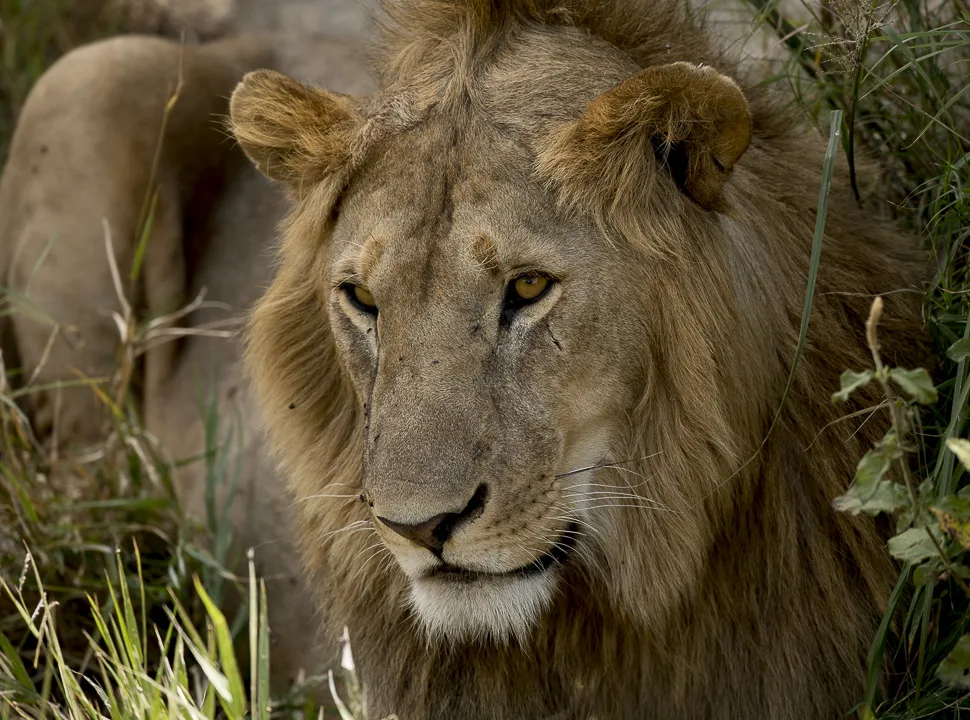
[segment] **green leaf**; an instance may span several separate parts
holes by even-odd
[[[941,572],[941,567],[940,563],[932,562],[928,562],[916,567],[913,572],[913,584],[917,587],[922,587],[938,580]]]
[[[956,495],[950,495],[941,498],[935,501],[931,505],[931,509],[937,509],[953,517],[960,522],[970,522],[970,499],[960,497]]]
[[[948,357],[955,362],[959,362],[967,359],[970,355],[970,338],[963,338],[952,345],[946,352]]]
[[[198,648],[187,636],[183,634],[184,641],[208,681],[215,692],[221,699],[230,704],[234,702],[231,692],[230,683],[224,674],[220,673],[202,648]],[[177,628],[180,634],[184,632],[181,628]],[[230,715],[230,717],[243,717],[240,715]]]
[[[945,568],[940,561],[928,561],[914,569],[913,576],[913,583],[917,586],[927,585],[931,582],[936,582],[943,578],[948,574],[952,576],[956,576],[965,580],[970,579],[970,568],[957,562],[952,562]]]
[[[970,634],[961,637],[954,648],[938,667],[937,676],[942,682],[951,687],[966,689],[970,689]]]
[[[889,372],[890,376],[904,392],[921,404],[933,404],[937,398],[937,392],[927,371],[921,367],[914,370],[907,370],[899,368],[892,368]]]
[[[889,448],[883,443],[877,448],[867,453],[858,463],[854,483],[860,487],[860,492],[865,496],[874,492],[888,470],[890,466]]]
[[[917,563],[939,555],[926,527],[910,528],[910,529],[890,539],[888,543],[888,548],[891,555],[901,561],[907,563]]]
[[[844,402],[847,401],[851,393],[860,388],[868,384],[874,377],[873,372],[869,370],[865,370],[861,372],[857,372],[850,370],[845,370],[840,377],[840,391],[833,394],[832,398],[833,402],[838,401]]]
[[[947,446],[956,456],[967,471],[970,472],[970,440],[964,439],[947,439]]]
[[[865,492],[858,483],[853,484],[844,495],[838,497],[833,501],[833,505],[836,510],[856,515],[861,512],[870,515],[875,515],[882,512],[891,513],[903,507],[909,507],[909,498],[904,489],[897,483],[890,481],[881,481],[876,483],[874,488]]]

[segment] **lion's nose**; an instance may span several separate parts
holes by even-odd
[[[479,486],[463,510],[456,513],[441,513],[417,524],[408,524],[393,521],[385,517],[377,516],[377,519],[392,531],[418,545],[427,549],[437,556],[441,554],[444,545],[459,526],[480,516],[483,511],[488,490],[484,484]]]

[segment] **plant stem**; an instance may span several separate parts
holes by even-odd
[[[888,399],[892,427],[895,432],[899,449],[896,459],[913,508],[915,518],[921,517],[923,513],[918,501],[903,445],[905,436],[908,431],[908,424],[904,416],[901,403],[891,387],[888,374],[881,360],[876,329],[883,310],[883,301],[880,295],[874,299],[866,326],[866,336],[876,370],[875,375]],[[955,573],[947,555],[935,536],[928,528],[927,533],[947,572],[956,582],[966,596],[970,599],[970,589],[961,577]]]
[[[881,0],[873,0],[870,6],[860,44],[858,54],[855,60],[856,67],[851,96],[846,119],[847,127],[847,138],[846,153],[849,169],[851,188],[857,202],[861,202],[861,197],[858,187],[854,150],[856,117],[862,78],[866,71],[865,62],[868,53],[870,42],[870,38],[873,28],[875,12]]]

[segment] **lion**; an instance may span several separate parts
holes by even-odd
[[[236,516],[237,543],[260,544],[261,571],[275,573],[270,622],[286,672],[332,658],[335,640],[347,628],[369,716],[412,718],[835,718],[852,709],[866,687],[867,654],[897,575],[876,521],[835,513],[830,502],[849,485],[857,460],[885,429],[874,419],[846,434],[832,427],[843,411],[829,401],[842,370],[870,364],[864,325],[874,295],[886,299],[880,334],[891,363],[914,367],[929,353],[916,292],[927,271],[919,242],[857,205],[841,164],[833,179],[808,338],[790,385],[814,234],[825,145],[772,90],[715,47],[710,35],[671,0],[399,0],[386,6],[374,88],[353,87],[360,60],[335,51],[328,90],[267,68],[239,43],[186,49],[187,87],[215,104],[236,72],[226,123],[255,170],[246,169],[237,150],[210,138],[212,106],[185,105],[162,168],[176,189],[164,203],[174,222],[152,233],[153,252],[175,259],[155,267],[167,290],[143,291],[148,310],[207,285],[210,296],[250,310],[242,345],[193,338],[145,368],[146,426],[186,457],[199,446],[200,422],[191,420],[194,377],[212,367],[223,381],[220,404],[243,406],[249,463]],[[163,41],[126,39],[80,51],[40,82],[24,114],[0,193],[0,236],[15,288],[29,270],[47,308],[79,312],[111,287],[86,258],[103,243],[95,213],[132,213],[145,187],[91,153],[130,151],[159,127],[137,105],[95,104],[90,96],[135,97],[120,89],[175,61],[176,49]],[[12,329],[25,366],[37,365],[45,336],[23,319]],[[60,405],[79,434],[90,409],[66,395]],[[29,172],[41,142],[55,143],[58,165]],[[39,263],[52,231],[77,227],[89,222],[90,235],[67,236]],[[211,150],[218,182],[187,163]],[[51,352],[44,377],[64,373],[68,360]],[[200,478],[190,472],[181,481],[186,498],[198,497]],[[71,321],[94,336],[104,320],[86,315]],[[116,130],[96,125],[115,113],[133,124]],[[110,171],[105,183],[80,183],[94,168]],[[132,252],[125,232],[115,231],[116,251]],[[78,82],[86,58],[93,74]],[[93,134],[102,145],[78,147]]]

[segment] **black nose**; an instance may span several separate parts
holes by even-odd
[[[483,484],[478,487],[470,500],[462,511],[457,513],[445,513],[437,515],[417,524],[408,524],[395,522],[379,515],[378,518],[384,525],[399,535],[422,547],[426,548],[437,556],[441,554],[444,545],[459,525],[473,520],[482,514],[487,496],[487,487]]]

